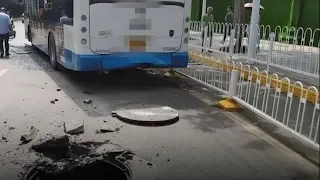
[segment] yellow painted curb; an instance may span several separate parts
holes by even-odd
[[[225,98],[225,99],[218,101],[218,103],[219,107],[226,111],[239,111],[243,109],[243,107],[238,103],[232,99],[230,98]]]
[[[179,77],[176,72],[171,69],[165,73],[164,72],[164,76],[171,78],[179,78]]]

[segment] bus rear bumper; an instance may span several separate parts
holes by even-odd
[[[141,67],[160,68],[183,68],[187,67],[188,63],[188,52],[168,53],[122,53],[107,55],[79,55],[72,53],[67,53],[65,54],[73,57],[66,57],[66,61],[62,64],[68,69],[71,69],[77,71],[103,71],[120,69],[129,68]],[[67,60],[72,60],[71,62]]]

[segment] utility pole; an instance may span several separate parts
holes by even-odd
[[[256,54],[256,53],[258,38],[261,38],[259,37],[258,36],[258,30],[259,30],[258,26],[259,18],[260,4],[260,0],[253,0],[253,4],[251,16],[250,30],[249,39],[248,56],[250,58],[255,58]]]
[[[200,19],[201,25],[201,33],[203,30],[203,24],[202,26],[203,23],[202,18],[206,13],[206,0],[202,0],[202,7],[201,20]]]
[[[206,13],[206,0],[202,0],[202,10],[201,19]]]

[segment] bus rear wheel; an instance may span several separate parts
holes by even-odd
[[[49,56],[51,67],[55,70],[59,70],[59,63],[57,62],[57,58],[56,47],[54,39],[52,35],[50,35],[49,40]]]

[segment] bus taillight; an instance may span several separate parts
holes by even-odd
[[[82,33],[86,33],[87,32],[87,28],[86,27],[82,27],[81,30]]]
[[[86,21],[87,20],[87,16],[86,15],[82,15],[81,18],[82,21]]]

